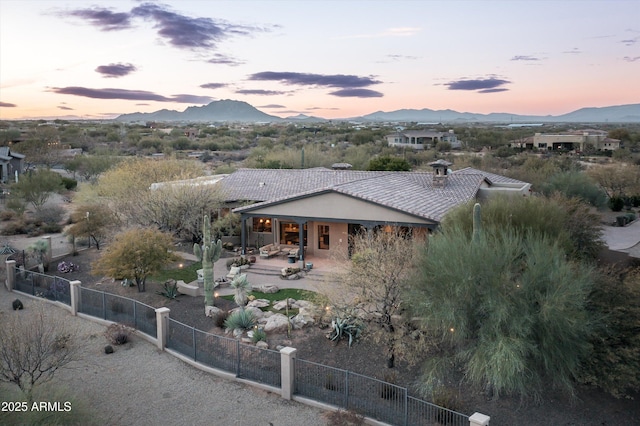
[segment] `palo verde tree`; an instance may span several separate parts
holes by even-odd
[[[76,207],[71,216],[73,224],[65,231],[74,238],[85,237],[94,241],[97,250],[100,250],[100,244],[108,236],[108,230],[116,224],[116,218],[107,207],[97,204],[89,204]]]
[[[385,350],[387,368],[394,368],[396,358],[406,358],[415,352],[405,346],[414,342],[405,338],[409,328],[408,323],[400,316],[403,305],[402,295],[405,290],[405,283],[413,263],[415,250],[414,241],[395,227],[387,231],[381,230],[369,233],[363,232],[351,237],[352,257],[340,259],[344,269],[337,272],[335,279],[331,280],[331,284],[323,287],[322,292],[327,296],[334,317],[342,319],[356,314],[366,325],[365,334],[380,344]]]
[[[33,398],[33,393],[36,387],[51,380],[56,372],[79,358],[79,347],[76,335],[71,331],[63,320],[49,315],[43,303],[35,303],[29,307],[27,311],[18,311],[10,315],[4,315],[0,332],[0,381],[16,385],[23,393],[30,407]]]
[[[57,173],[47,169],[39,169],[22,175],[17,183],[12,186],[12,191],[16,193],[26,202],[31,204],[35,210],[40,210],[52,194],[63,190],[62,177]]]
[[[418,318],[424,330],[432,335],[438,348],[428,356],[424,366],[423,391],[430,392],[460,373],[469,384],[485,389],[490,395],[511,394],[540,398],[547,385],[558,387],[571,393],[582,362],[589,352],[588,337],[591,329],[586,304],[593,280],[590,268],[567,261],[563,250],[550,238],[531,232],[517,232],[507,225],[502,228],[477,228],[474,238],[469,230],[454,224],[431,237],[418,256],[416,270],[404,295],[407,306],[414,318]]]
[[[117,235],[115,239],[98,260],[92,264],[92,274],[96,275],[100,274],[119,279],[126,278],[132,279],[136,284],[139,292],[144,292],[146,280],[148,276],[158,271],[170,262],[177,260],[177,256],[173,252],[173,242],[171,236],[154,229],[140,229],[136,228]]]

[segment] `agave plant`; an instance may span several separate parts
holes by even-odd
[[[348,338],[349,347],[359,337],[362,331],[363,327],[362,323],[356,318],[349,316],[343,318],[337,317],[332,320],[331,327],[331,331],[327,338],[333,341],[337,341]]]

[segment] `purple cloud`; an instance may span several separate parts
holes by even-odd
[[[511,61],[538,61],[541,59],[536,57],[527,55],[518,55],[511,58]]]
[[[478,93],[495,93],[507,91],[510,89],[502,88],[494,88],[496,89],[491,89],[479,90]]]
[[[353,75],[326,75],[306,73],[286,72],[272,72],[268,71],[253,74],[249,76],[249,80],[258,81],[279,81],[285,84],[292,85],[300,85],[319,86],[341,88],[351,88],[366,87],[372,85],[381,83],[381,81],[368,77],[361,77]]]
[[[237,90],[234,92],[238,94],[253,95],[280,95],[285,94],[288,92],[282,91],[265,90],[257,89],[254,90],[250,89],[240,89],[242,90]]]
[[[621,43],[625,44],[627,46],[632,46],[636,44],[640,39],[640,37],[634,37],[636,38],[621,40]]]
[[[74,110],[74,109],[69,107],[63,106],[59,106],[56,108],[63,110]]]
[[[184,49],[209,49],[216,48],[221,41],[233,36],[246,36],[258,32],[271,31],[266,27],[253,27],[233,24],[220,20],[214,20],[210,18],[194,18],[173,11],[165,5],[157,3],[144,2],[127,12],[116,13],[108,9],[99,7],[71,10],[58,12],[58,16],[69,16],[82,19],[104,31],[128,29],[132,27],[132,21],[136,18],[152,22],[158,36],[174,47]]]
[[[58,14],[63,16],[67,15],[83,19],[87,21],[92,25],[97,27],[103,31],[109,31],[126,29],[131,27],[130,15],[127,13],[115,13],[108,9],[99,7],[92,9],[79,9],[66,12],[59,12]]]
[[[233,58],[222,54],[215,54],[214,57],[206,61],[207,62],[213,64],[223,65],[236,66],[244,64],[245,62]]]
[[[341,97],[355,97],[364,98],[379,97],[383,97],[382,93],[373,90],[365,89],[352,89],[348,88],[328,93],[331,95]]]
[[[227,86],[227,84],[225,83],[206,83],[199,86],[200,88],[211,89],[217,89],[222,88]]]
[[[622,59],[625,60],[627,62],[633,62],[638,61],[640,60],[640,56],[632,57],[626,56]]]
[[[468,80],[470,79],[463,79],[449,82],[444,85],[448,86],[449,90],[457,90],[478,91],[482,91],[479,93],[492,93],[486,91],[495,89],[502,85],[511,83],[510,81],[491,77],[492,78]],[[502,90],[508,90],[507,88]]]
[[[131,15],[153,21],[160,37],[166,40],[173,46],[179,48],[198,49],[202,48],[206,49],[213,48],[222,40],[233,35],[248,35],[259,29],[257,28],[230,24],[222,21],[215,21],[209,18],[193,18],[174,12],[160,4],[150,3],[143,3],[131,10]]]
[[[12,103],[2,102],[0,100],[0,107],[4,107],[9,108],[17,107],[17,105]]]
[[[258,106],[258,108],[275,109],[285,108],[285,106],[284,105],[274,104],[270,104],[266,105]]]
[[[582,53],[579,48],[573,48],[573,49],[566,51],[565,51],[562,53],[569,54],[578,54]]]
[[[131,73],[136,71],[137,69],[133,64],[127,63],[111,63],[113,64],[99,66],[94,70],[102,75],[107,78],[117,78],[125,76]]]
[[[211,97],[183,94],[175,95],[171,97],[166,97],[152,92],[111,88],[97,89],[70,86],[72,87],[53,88],[49,91],[56,93],[99,99],[113,99],[138,100],[164,102],[195,103],[206,103],[211,101]]]

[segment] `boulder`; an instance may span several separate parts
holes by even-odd
[[[205,306],[205,315],[208,317],[214,318],[221,314],[223,312],[220,308],[213,306]]]
[[[281,300],[283,301],[278,301],[274,302],[273,307],[274,310],[282,310],[286,309],[287,300]],[[294,299],[290,298],[288,299],[289,307],[292,308],[292,305],[297,301]]]
[[[264,331],[268,333],[271,332],[286,332],[288,328],[289,322],[288,318],[282,314],[274,314],[268,318],[264,326]]]
[[[247,305],[248,307],[252,307],[261,308],[270,306],[270,301],[266,299],[257,299],[250,301]]]
[[[313,316],[306,315],[302,314],[299,313],[299,314],[295,316],[291,319],[292,325],[294,329],[300,329],[308,325],[311,325],[315,323]]]
[[[260,286],[256,286],[252,287],[253,291],[256,291],[268,294],[272,294],[276,293],[280,290],[277,286],[273,285],[262,285]]]
[[[268,343],[264,341],[260,341],[256,343],[256,347],[263,349],[268,349],[269,347]]]

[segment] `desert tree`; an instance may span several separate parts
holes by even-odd
[[[543,197],[507,197],[495,196],[483,203],[482,208],[482,226],[489,232],[501,229],[509,229],[521,235],[528,233],[536,234],[556,241],[570,258],[575,259],[591,260],[595,258],[603,247],[600,219],[590,206],[584,203],[578,198],[567,198],[558,193],[549,198]],[[472,214],[473,204],[470,203],[459,207],[447,214],[442,224],[444,229],[456,225],[471,233],[472,227]]]
[[[84,204],[76,207],[71,215],[72,225],[67,228],[66,233],[74,238],[84,237],[94,241],[97,250],[100,250],[100,244],[106,239],[109,234],[110,229],[114,228],[117,224],[116,218],[108,207],[98,204]]]
[[[332,278],[330,283],[323,285],[322,293],[326,295],[333,315],[340,318],[354,315],[361,319],[366,326],[366,334],[384,347],[387,367],[394,368],[396,358],[406,357],[413,353],[404,346],[409,340],[404,338],[409,328],[409,324],[401,315],[403,307],[402,295],[405,290],[405,283],[413,265],[415,240],[398,228],[388,226],[376,231],[362,232],[350,237],[351,259],[347,258],[347,254],[337,263],[343,266]]]
[[[463,227],[452,225],[431,237],[418,256],[416,269],[404,296],[410,313],[419,320],[424,331],[432,335],[437,348],[426,358],[422,386],[425,393],[432,392],[451,379],[461,374],[465,381],[495,397],[501,394],[512,394],[540,398],[548,384],[572,394],[581,364],[589,352],[588,338],[591,325],[586,305],[593,279],[591,269],[565,260],[565,254],[555,241],[540,234],[516,232],[508,226],[502,229],[483,228],[476,237]]]
[[[47,169],[39,169],[22,175],[17,183],[13,184],[11,189],[14,192],[27,203],[31,204],[35,210],[40,210],[53,193],[57,193],[63,189],[62,178],[58,173]]]
[[[68,327],[63,319],[48,315],[44,303],[32,303],[27,309],[4,314],[0,331],[0,381],[15,385],[21,390],[30,405],[33,400],[33,393],[36,387],[51,380],[57,371],[63,368],[68,367],[70,363],[79,359],[79,346],[77,337]]]
[[[128,278],[133,280],[136,284],[139,292],[144,292],[147,277],[158,271],[170,262],[177,260],[176,256],[173,252],[173,242],[171,236],[155,229],[144,229],[137,228],[117,234],[115,239],[104,251],[101,257],[92,264],[92,274],[96,275],[100,274],[115,278]]]
[[[634,165],[629,165],[618,163],[605,166],[594,167],[589,169],[588,173],[606,193],[609,198],[621,197],[638,194],[640,193],[640,168]]]
[[[74,179],[76,174],[78,174],[87,181],[94,183],[100,175],[108,170],[120,161],[117,157],[109,155],[78,155],[64,162],[65,171],[66,170],[74,174]]]

